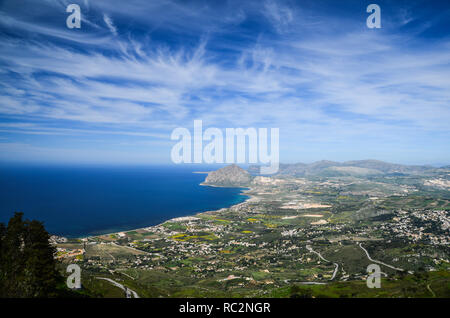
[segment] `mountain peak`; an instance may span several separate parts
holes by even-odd
[[[231,165],[221,168],[215,171],[209,172],[203,184],[208,185],[230,187],[236,187],[245,186],[249,184],[252,180],[252,176],[245,170],[235,164],[231,164]]]

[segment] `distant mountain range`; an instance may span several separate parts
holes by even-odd
[[[361,176],[382,175],[391,174],[395,175],[410,174],[421,174],[449,168],[449,166],[438,168],[426,165],[405,165],[389,163],[377,160],[364,160],[339,162],[323,160],[308,164],[303,163],[287,164],[280,164],[278,175],[285,175],[302,177],[307,176],[312,176],[316,175],[329,177],[336,176]],[[250,166],[248,170],[251,174],[257,175],[259,172],[259,166]]]
[[[431,175],[437,173],[450,172],[450,166],[446,166],[438,168],[428,165],[405,165],[389,163],[377,160],[366,160],[339,162],[323,160],[308,164],[303,163],[287,164],[280,164],[279,171],[273,176],[282,176],[305,177],[310,176],[333,177],[349,176],[358,177],[365,177],[381,175],[385,176],[420,175]],[[228,187],[244,187],[249,185],[252,181],[255,175],[259,175],[260,167],[255,165],[249,167],[248,171],[243,169],[235,164],[233,164],[217,170],[209,172],[205,180],[202,184],[206,185]]]

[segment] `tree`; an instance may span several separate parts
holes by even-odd
[[[41,222],[33,220],[34,221],[23,220],[23,213],[16,212],[6,227],[0,223],[0,297],[55,297],[59,295],[59,287],[63,281],[63,279],[56,269],[56,262],[54,258],[55,249],[49,242],[49,235]]]

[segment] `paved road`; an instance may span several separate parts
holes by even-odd
[[[320,259],[325,260],[323,261],[331,263],[330,261],[326,259],[318,252],[314,250],[308,245],[306,245],[306,249],[309,251],[314,253],[318,255]],[[330,280],[333,280],[335,277],[338,271],[339,265],[336,263],[332,263],[335,265],[335,269]]]
[[[140,298],[136,292],[121,284],[111,279],[102,277],[96,277],[96,279],[100,279],[105,280],[116,286],[120,288],[126,292],[126,298]]]
[[[359,243],[358,245],[365,253],[368,259],[373,262],[376,263],[380,264],[395,270],[400,271],[404,271],[404,269],[398,268],[388,264],[381,262],[382,261],[373,260],[370,256],[368,252],[362,245],[362,243]]]
[[[430,284],[427,284],[427,288],[431,293],[433,297],[436,297],[436,295],[433,291],[430,286]]]

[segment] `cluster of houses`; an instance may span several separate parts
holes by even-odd
[[[387,222],[379,227],[381,230],[390,231],[397,237],[409,239],[414,242],[424,241],[432,245],[450,245],[450,221],[449,212],[444,210],[423,210],[403,211],[401,210],[397,212],[397,216],[392,220],[395,222]],[[426,224],[432,224],[436,224],[436,228],[441,229],[440,233],[433,233]],[[413,219],[420,220],[419,226]]]

